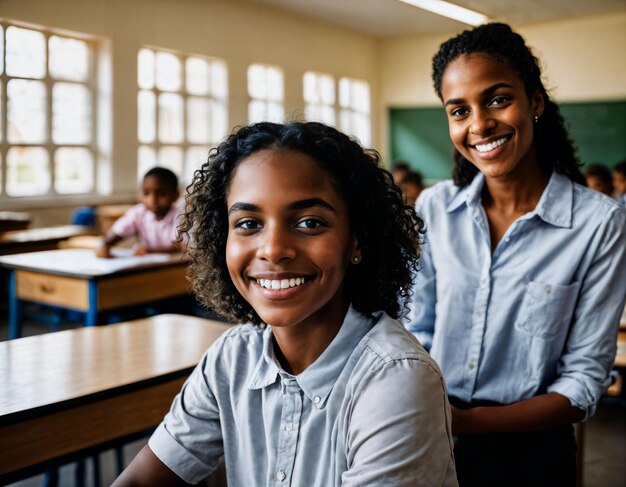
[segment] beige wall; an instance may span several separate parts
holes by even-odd
[[[608,16],[594,17],[530,26],[518,29],[540,59],[546,85],[558,101],[626,100],[626,11]],[[411,36],[380,41],[380,73],[379,126],[385,127],[387,123],[387,110],[391,107],[439,106],[439,101],[434,92],[431,79],[431,60],[439,45],[447,39],[448,35],[431,36]],[[383,154],[387,154],[387,134],[385,129],[379,132],[378,142]]]

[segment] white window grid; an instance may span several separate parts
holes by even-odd
[[[98,113],[97,92],[98,64],[96,59],[97,51],[97,40],[85,34],[79,33],[58,32],[52,29],[0,19],[0,201],[8,202],[33,198],[56,198],[89,193],[98,187],[98,152],[97,127]],[[44,92],[43,123],[43,139],[37,142],[17,141],[10,141],[9,132],[12,128],[9,122],[9,101],[8,88],[12,80],[34,81],[43,84]],[[87,96],[90,126],[84,143],[55,143],[53,117],[53,93],[55,86],[80,85]],[[7,31],[12,28],[40,33],[44,38],[44,47],[45,67],[40,77],[20,75],[12,75],[7,72]],[[52,75],[50,63],[50,42],[53,37],[57,39],[79,41],[87,46],[87,61],[85,77],[80,81]],[[32,159],[33,154],[41,155],[39,167],[33,166],[32,170],[40,171],[39,176],[33,184],[12,184],[8,168],[9,154],[17,154],[16,159],[20,160],[20,149],[28,149]],[[80,151],[87,155],[82,164],[71,169],[82,173],[79,181],[75,185],[63,172],[64,166],[57,166],[57,159],[73,151]],[[85,160],[90,160],[91,164],[84,164]]]
[[[226,63],[221,59],[151,47],[143,47],[138,54],[138,150],[137,177],[140,182],[148,170],[156,165],[172,169],[186,184],[191,181],[194,173],[207,159],[210,149],[222,140],[228,133],[228,76]],[[193,70],[188,67],[192,65],[208,66],[207,77],[189,75]],[[193,117],[199,123],[190,123],[189,118]],[[169,63],[171,69],[159,68]],[[203,118],[201,111],[208,115]],[[199,88],[204,83],[206,88]],[[145,59],[152,57],[152,61]]]
[[[367,147],[371,146],[371,102],[370,89],[369,85],[366,81],[344,77],[339,80],[339,105],[340,109],[339,118],[339,125],[341,130],[357,138],[361,144]]]
[[[332,126],[336,126],[336,87],[334,77],[330,74],[307,71],[303,77],[303,96],[305,103],[305,119],[309,121],[318,121]]]
[[[277,66],[256,63],[249,66],[247,75],[248,81],[248,93],[249,97],[248,112],[248,119],[249,123],[254,123],[264,121],[269,121],[279,123],[283,123],[285,118],[284,101],[284,75],[282,69]]]

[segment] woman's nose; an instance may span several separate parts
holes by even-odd
[[[258,256],[262,259],[269,261],[273,263],[277,263],[283,260],[289,260],[295,258],[296,251],[293,239],[295,239],[288,230],[272,225],[268,225],[263,231],[262,236],[262,240],[258,249]]]
[[[470,131],[474,134],[481,135],[487,134],[496,127],[497,122],[489,112],[485,110],[474,110],[472,114],[471,121]]]

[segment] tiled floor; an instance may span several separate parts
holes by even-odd
[[[599,406],[597,413],[585,426],[584,465],[584,487],[626,487],[626,404],[611,400],[603,400]],[[109,486],[115,477],[114,457],[112,450],[100,454],[101,470],[101,486]],[[64,487],[73,487],[75,465],[69,465],[60,469],[59,486]],[[47,326],[42,324],[29,322],[24,325],[24,336],[47,333]],[[125,461],[130,461],[147,440],[139,440],[125,446],[124,451]],[[37,487],[42,485],[43,476],[41,475],[10,485],[14,487]],[[0,309],[0,340],[6,340],[8,335],[6,309]],[[92,487],[91,474],[92,464],[87,462],[87,487]],[[63,325],[62,329],[71,328],[71,325]]]

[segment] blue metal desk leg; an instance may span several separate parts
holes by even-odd
[[[98,288],[97,281],[93,279],[89,279],[89,307],[86,316],[86,326],[96,326],[98,323]]]
[[[10,274],[9,303],[9,339],[19,338],[21,335],[21,302],[17,295],[16,270],[12,269]]]

